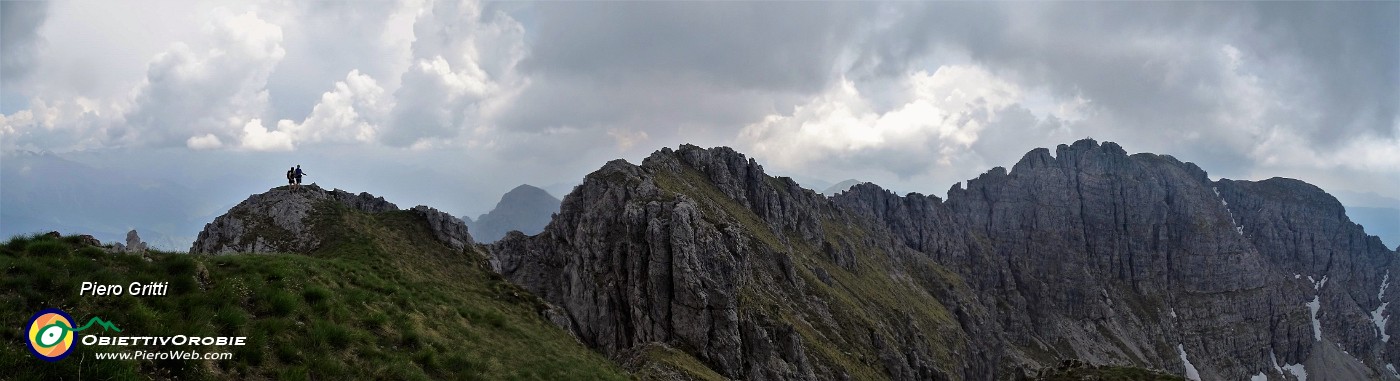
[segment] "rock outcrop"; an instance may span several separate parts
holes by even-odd
[[[430,230],[436,239],[457,250],[462,250],[469,245],[474,245],[473,239],[468,232],[468,228],[462,220],[449,214],[427,206],[419,205],[410,210],[426,219]]]
[[[871,184],[861,184],[829,199],[786,179],[769,177],[757,163],[727,148],[660,150],[637,166],[618,159],[592,174],[563,201],[560,212],[540,235],[511,234],[488,248],[496,271],[563,310],[561,322],[589,346],[638,368],[653,369],[637,357],[651,348],[675,349],[724,377],[748,379],[1004,379],[1032,375],[1072,359],[1087,364],[1157,369],[1201,379],[1287,379],[1306,370],[1311,379],[1373,379],[1396,376],[1389,369],[1399,353],[1389,345],[1388,305],[1400,292],[1386,292],[1395,254],[1348,220],[1337,201],[1315,187],[1293,180],[1211,181],[1200,167],[1168,156],[1128,153],[1116,144],[1086,141],[1028,152],[1010,171],[999,167],[948,191],[948,199],[917,194],[899,196]]]
[[[147,249],[147,244],[141,240],[137,231],[133,229],[128,232],[126,236],[126,243],[123,249],[128,252],[137,253],[145,252]]]
[[[554,213],[559,212],[561,201],[540,188],[528,185],[520,185],[504,194],[493,210],[480,216],[475,220],[466,220],[473,233],[473,237],[484,243],[494,242],[502,238],[511,231],[519,231],[527,235],[538,234],[549,223]]]
[[[323,236],[315,231],[318,218],[328,216],[317,209],[328,206],[339,206],[367,213],[377,213],[400,210],[394,204],[366,193],[354,194],[337,189],[327,191],[313,183],[296,190],[285,187],[275,188],[264,193],[251,196],[205,226],[192,246],[189,252],[213,254],[266,252],[297,252],[304,253],[314,251],[321,243]]]
[[[883,377],[922,379],[965,378],[994,373],[995,354],[974,347],[974,336],[997,342],[997,333],[986,329],[981,309],[952,309],[944,304],[973,304],[973,296],[956,278],[916,252],[898,245],[887,232],[852,229],[853,217],[813,191],[803,189],[790,179],[768,177],[757,163],[733,151],[685,146],[655,153],[638,166],[618,159],[592,174],[564,200],[559,215],[536,237],[514,233],[489,247],[498,272],[567,312],[567,326],[586,344],[622,362],[636,365],[636,352],[655,346],[678,349],[724,377],[743,379],[837,379]]]

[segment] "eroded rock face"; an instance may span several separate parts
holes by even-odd
[[[1377,296],[1395,254],[1347,220],[1339,204],[1321,190],[1296,180],[1274,179],[1258,182],[1222,180],[1212,183],[1197,166],[1166,156],[1146,154],[1127,155],[1117,144],[1086,140],[1058,147],[1054,156],[1042,148],[1030,152],[1008,172],[1000,167],[949,191],[949,201],[916,194],[900,197],[871,185],[859,186],[833,200],[886,225],[910,247],[930,255],[956,271],[984,297],[1013,346],[1021,349],[1025,362],[1047,364],[1042,358],[1079,359],[1098,364],[1130,364],[1187,373],[1181,357],[1186,355],[1203,379],[1245,379],[1260,373],[1279,378],[1274,364],[1308,364],[1310,374],[1357,374],[1355,369],[1366,369],[1365,379],[1389,374],[1384,365],[1394,362],[1369,315],[1386,302]],[[1328,361],[1317,360],[1324,345],[1341,346],[1349,355],[1327,356]],[[1318,298],[1320,330],[1315,334],[1310,303]]]
[[[473,239],[468,232],[468,228],[462,220],[449,214],[427,206],[420,205],[410,209],[425,218],[431,231],[436,239],[457,250],[462,250],[469,245],[474,245]]]
[[[147,244],[141,240],[136,230],[133,229],[128,232],[126,236],[126,243],[123,248],[126,252],[139,253],[147,251]]]
[[[1260,373],[1277,380],[1291,363],[1301,365],[1315,378],[1326,374],[1373,379],[1389,375],[1386,365],[1400,360],[1389,346],[1388,305],[1400,291],[1385,291],[1395,254],[1347,220],[1339,204],[1319,189],[1293,180],[1211,181],[1199,167],[1167,156],[1127,153],[1116,144],[1088,140],[1027,153],[1010,171],[998,167],[949,191],[948,200],[917,194],[899,196],[868,183],[828,199],[783,178],[769,178],[758,164],[727,148],[661,150],[638,166],[615,160],[591,175],[564,200],[558,217],[538,236],[510,235],[488,249],[500,273],[564,310],[563,322],[583,343],[615,358],[635,361],[637,349],[658,345],[683,351],[725,377],[749,379],[829,379],[883,377],[898,379],[1007,379],[1071,360],[1159,369],[1185,375],[1188,360],[1203,379],[1247,379]]]
[[[322,238],[313,232],[312,226],[315,222],[314,211],[325,202],[337,203],[367,213],[375,213],[400,210],[396,205],[367,193],[353,194],[338,189],[327,191],[312,183],[295,191],[283,186],[264,193],[251,196],[208,224],[195,241],[190,252],[213,254],[266,252],[310,252],[319,247]]]
[[[940,293],[949,300],[971,300],[971,295],[942,279],[921,280],[922,275],[890,267],[895,260],[916,261],[917,252],[896,245],[888,233],[832,238],[823,233],[826,225],[848,222],[852,215],[834,208],[829,200],[786,179],[769,178],[758,164],[727,148],[708,149],[685,145],[678,150],[661,150],[639,166],[615,160],[591,175],[564,200],[559,214],[541,234],[531,237],[513,233],[488,248],[498,272],[566,311],[568,328],[586,344],[620,361],[636,362],[634,352],[657,344],[683,351],[720,374],[729,378],[763,380],[863,378],[881,374],[923,379],[960,378],[978,374],[994,375],[992,354],[969,346],[970,331],[996,341],[998,335],[982,328],[979,310],[958,310],[942,323],[896,311],[867,312],[874,302],[846,296],[840,301],[823,300],[824,293],[858,285],[851,278],[851,270],[898,287],[880,291],[926,295],[911,301],[936,303],[928,293]],[[857,270],[857,246],[883,252]],[[934,356],[951,356],[950,351],[960,351],[961,358],[939,362]],[[837,280],[826,267],[845,266]],[[848,370],[840,362],[867,364]],[[839,348],[836,352],[819,353],[817,348]]]

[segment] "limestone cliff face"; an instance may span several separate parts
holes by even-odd
[[[1095,363],[1125,364],[1170,370],[1186,376],[1188,364],[1203,379],[1246,379],[1259,374],[1277,378],[1294,375],[1288,364],[1303,364],[1313,379],[1373,379],[1392,374],[1384,366],[1394,361],[1379,348],[1384,344],[1370,315],[1385,302],[1376,298],[1394,254],[1346,220],[1340,205],[1321,190],[1294,180],[1274,179],[1257,183],[1226,180],[1211,182],[1199,167],[1164,156],[1145,154],[1127,155],[1119,145],[1086,140],[1058,147],[1053,157],[1045,148],[1031,151],[1008,172],[1000,167],[949,191],[948,201],[916,194],[900,197],[868,184],[833,199],[891,228],[908,244],[958,272],[985,300],[1013,345],[1040,361],[1073,358]],[[1315,314],[1321,329],[1312,328]]]
[[[915,251],[899,245],[888,231],[859,228],[854,215],[788,179],[769,178],[758,164],[727,148],[708,150],[686,145],[679,150],[662,149],[639,166],[615,160],[591,175],[564,200],[559,214],[541,234],[531,237],[513,233],[489,248],[498,272],[565,310],[564,324],[586,344],[622,361],[655,343],[678,349],[724,377],[747,379],[843,379],[847,378],[958,379],[991,377],[997,373],[999,351],[977,341],[997,342],[999,334],[990,330],[969,289],[953,275]]]
[[[1395,254],[1347,220],[1339,204],[1319,189],[1293,180],[1211,181],[1200,167],[1165,156],[1127,153],[1116,144],[1086,141],[1031,151],[1009,171],[1000,167],[949,191],[948,200],[917,194],[899,196],[868,183],[827,199],[786,179],[769,177],[757,163],[727,148],[661,150],[637,165],[615,160],[591,175],[564,200],[558,215],[539,236],[510,235],[488,248],[498,272],[563,309],[559,320],[586,344],[617,359],[632,359],[645,347],[674,348],[723,376],[747,379],[1003,379],[1026,375],[1068,359],[1156,369],[1207,379],[1290,378],[1307,370],[1310,379],[1374,379],[1393,375],[1386,367],[1398,359],[1387,338],[1388,304],[1400,291],[1384,292]]]
[[[251,196],[205,226],[190,249],[190,253],[217,254],[267,252],[286,252],[309,253],[320,247],[325,236],[316,230],[318,223],[335,223],[326,219],[335,215],[326,208],[346,208],[365,213],[382,213],[400,210],[395,204],[367,193],[354,194],[338,189],[327,191],[312,183],[298,190],[281,187]],[[437,239],[459,250],[473,243],[465,225],[459,219],[425,206],[418,206],[410,211],[424,218]]]

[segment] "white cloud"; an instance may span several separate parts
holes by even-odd
[[[287,133],[299,142],[348,142],[371,143],[377,139],[379,123],[387,114],[389,100],[385,100],[385,91],[374,79],[355,70],[347,74],[345,80],[336,82],[333,90],[324,93],[310,114],[300,123],[290,120],[281,120],[277,122],[278,130]]]
[[[284,131],[276,130],[270,131],[261,124],[261,120],[257,119],[253,119],[243,126],[241,139],[240,148],[248,150],[259,151],[290,151],[294,149],[293,139],[291,135]]]
[[[797,106],[789,115],[774,114],[744,128],[738,140],[751,146],[751,152],[781,166],[791,168],[831,158],[845,158],[879,155],[946,165],[973,145],[988,125],[1000,121],[1000,113],[1022,101],[1023,89],[978,67],[953,65],[941,67],[931,74],[922,70],[905,77],[909,97],[888,111],[880,112],[858,92],[854,83],[848,80],[806,104]],[[915,175],[929,168],[924,166],[907,170],[901,176]]]
[[[234,15],[217,10],[202,30],[208,38],[207,47],[197,48],[185,43],[177,43],[167,51],[157,56],[149,66],[145,80],[136,90],[130,111],[125,114],[126,128],[119,131],[119,143],[136,146],[145,145],[163,146],[189,142],[189,138],[213,134],[222,138],[234,138],[248,120],[257,117],[266,111],[268,102],[266,83],[270,72],[286,53],[280,44],[282,37],[281,28],[264,21],[252,12]]]
[[[220,138],[212,134],[206,134],[206,135],[189,138],[186,142],[187,147],[194,150],[207,150],[221,148],[223,144]]]
[[[424,140],[455,138],[464,130],[490,121],[489,111],[508,99],[510,94],[524,82],[515,75],[514,67],[525,56],[524,27],[504,12],[484,13],[481,4],[467,1],[441,1],[432,4],[428,11],[421,14],[414,27],[415,37],[412,48],[412,65],[401,75],[401,87],[394,93],[395,103],[391,113],[389,126],[382,131],[381,141],[389,145],[419,147],[439,145]]]

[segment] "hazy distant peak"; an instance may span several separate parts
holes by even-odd
[[[555,204],[560,201],[555,197],[543,189],[527,184],[522,184],[512,189],[503,195],[501,199],[496,206],[497,209],[504,205],[541,200],[552,200]]]
[[[838,183],[827,188],[821,192],[824,195],[830,196],[835,195],[847,190],[856,185],[862,183],[861,181],[854,179],[848,179]]]
[[[514,230],[529,234],[539,233],[548,223],[553,214],[559,210],[560,200],[541,188],[523,183],[504,194],[493,210],[480,216],[476,220],[464,219],[469,227],[473,237],[481,242],[494,242]]]

